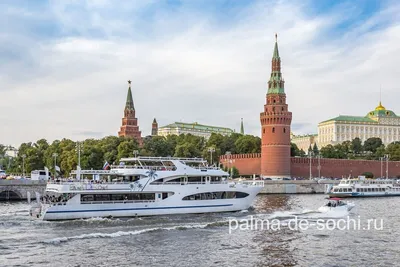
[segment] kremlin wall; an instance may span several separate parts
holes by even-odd
[[[330,177],[336,178],[349,177],[349,175],[356,177],[363,174],[365,172],[369,172],[373,173],[375,178],[381,176],[381,162],[373,160],[357,160],[335,159],[328,159],[320,158],[320,173],[321,177],[332,178]],[[225,155],[220,157],[220,163],[229,168],[235,166],[241,175],[261,175],[261,153],[254,153],[252,154],[239,154]],[[310,159],[306,158],[290,157],[290,173],[291,177],[295,177],[310,178]],[[389,161],[388,166],[388,173],[389,177],[396,177],[400,175],[400,161]],[[318,166],[318,159],[313,158],[311,162],[311,171],[313,177],[319,177]],[[386,173],[386,162],[383,162],[382,167],[383,176],[385,177]],[[268,177],[268,175],[264,175],[263,176]]]

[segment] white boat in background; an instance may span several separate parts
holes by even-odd
[[[391,196],[400,196],[400,184],[395,180],[386,179],[382,180],[376,179],[366,179],[363,175],[355,179],[342,179],[339,184],[331,187],[326,193],[331,197],[338,197],[342,198],[349,197],[368,197]]]
[[[31,215],[44,220],[59,220],[78,219],[96,217],[125,217],[193,213],[224,212],[247,210],[251,205],[255,197],[263,188],[265,182],[256,180],[235,182],[229,179],[229,174],[216,167],[208,167],[204,159],[143,157],[121,159],[120,165],[111,167],[110,171],[92,171],[78,170],[77,180],[55,182],[51,181],[47,184],[45,196],[41,197],[41,201],[31,208]],[[86,181],[78,180],[81,174],[92,174],[98,177],[98,181]]]
[[[324,212],[322,213],[333,211],[350,211],[355,206],[354,203],[350,203],[346,202],[339,198],[330,198],[326,204],[318,209],[319,212]]]

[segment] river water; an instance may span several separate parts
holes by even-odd
[[[0,203],[0,266],[399,266],[400,259],[399,208],[399,198],[368,198],[351,200],[357,206],[349,212],[339,212],[319,213],[313,212],[325,202],[324,195],[258,195],[251,210],[233,213],[186,215],[122,219],[103,219],[99,218],[61,222],[48,222],[33,220],[28,215],[29,204],[25,202]]]

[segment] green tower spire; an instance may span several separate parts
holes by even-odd
[[[277,34],[275,34],[276,41],[275,43],[272,60],[272,68],[271,75],[270,79],[268,83],[268,93],[266,94],[285,94],[284,89],[284,81],[282,77],[281,68],[281,61],[279,56],[279,52],[277,40]]]
[[[128,83],[129,87],[128,89],[128,93],[127,96],[125,109],[135,110],[134,109],[134,104],[132,96],[131,87],[131,82],[129,79]]]
[[[240,132],[243,136],[244,135],[244,131],[243,118],[241,118],[241,123]]]
[[[273,59],[280,59],[279,54],[278,46],[277,41],[277,34],[275,34],[275,38],[276,40],[274,48],[273,57]]]

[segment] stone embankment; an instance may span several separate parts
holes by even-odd
[[[335,185],[339,183],[339,181],[333,180],[322,180],[318,181],[312,180],[264,180],[264,189],[259,193],[264,194],[313,194],[317,193],[321,194],[325,193],[328,186],[331,185]]]

